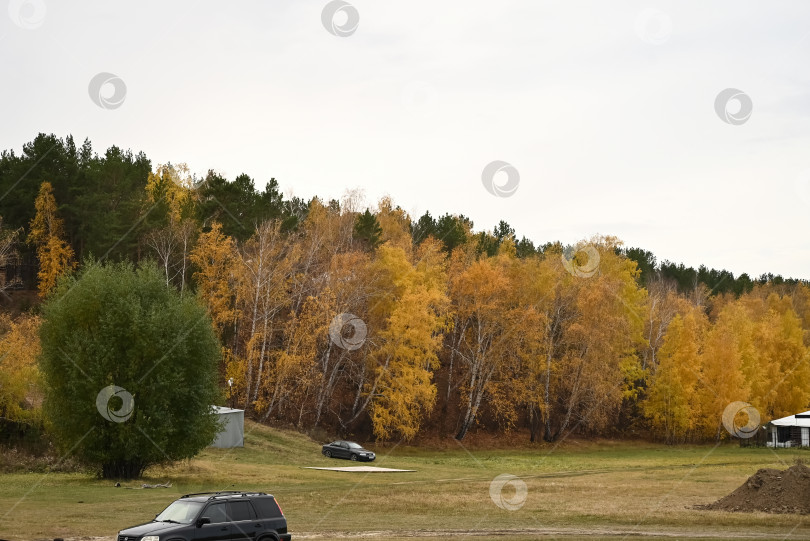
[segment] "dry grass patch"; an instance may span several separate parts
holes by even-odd
[[[147,520],[183,493],[233,488],[262,490],[276,494],[285,512],[292,532],[339,536],[330,532],[386,532],[387,538],[429,532],[446,539],[440,532],[461,531],[508,530],[508,539],[532,539],[542,535],[603,537],[645,534],[756,536],[810,538],[810,528],[799,515],[737,514],[694,510],[693,505],[711,502],[732,491],[760,467],[782,467],[807,452],[796,450],[743,449],[730,445],[669,447],[641,443],[587,442],[506,450],[468,449],[455,444],[442,449],[419,449],[411,447],[377,447],[377,466],[418,470],[413,473],[352,474],[304,469],[304,466],[330,466],[350,464],[320,455],[320,444],[302,435],[248,423],[245,449],[209,449],[193,460],[168,467],[151,468],[142,483],[172,482],[170,489],[128,490],[85,473],[5,474],[0,477],[0,509],[5,509],[1,537],[16,540],[42,538],[113,535],[118,529]],[[527,488],[525,503],[516,512],[498,508],[490,498],[490,482],[503,472],[519,476]],[[504,498],[514,498],[514,489],[505,488]]]

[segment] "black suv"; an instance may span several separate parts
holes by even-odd
[[[289,541],[292,537],[287,532],[287,523],[281,509],[273,496],[259,492],[224,491],[188,494],[183,496],[171,504],[150,522],[122,530],[118,533],[117,541],[218,541],[222,540]]]

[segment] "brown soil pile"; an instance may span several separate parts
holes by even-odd
[[[754,511],[762,511],[772,513],[793,513],[806,514],[810,513],[810,469],[802,463],[798,463],[783,471],[775,469],[760,469],[735,491],[714,503],[700,507],[704,509],[749,512]]]

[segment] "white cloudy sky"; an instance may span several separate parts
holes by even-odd
[[[370,205],[387,194],[413,215],[462,213],[473,219],[476,230],[492,228],[501,218],[538,243],[556,239],[568,244],[597,233],[615,235],[664,259],[758,275],[764,271],[810,279],[810,3],[805,0],[763,1],[421,1],[351,0],[361,20],[354,34],[343,38],[328,33],[320,18],[327,0],[201,1],[98,1],[12,0],[0,18],[0,55],[3,73],[0,148],[17,148],[40,132],[89,137],[99,152],[112,144],[145,152],[155,163],[186,162],[198,174],[212,168],[231,178],[245,171],[262,187],[270,177],[277,177],[284,191],[303,197],[339,198],[347,189],[362,188]],[[494,159],[511,163],[520,174],[520,186],[512,197],[495,197],[482,186],[481,170]],[[123,105],[110,111],[97,106],[87,93],[90,80],[101,71],[115,74],[127,84]],[[738,88],[751,98],[754,112],[742,125],[727,124],[715,113],[715,97],[726,88]]]

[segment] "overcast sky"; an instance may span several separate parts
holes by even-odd
[[[231,179],[243,172],[254,178],[259,189],[276,176],[284,192],[303,197],[339,198],[349,189],[361,188],[370,207],[385,194],[413,215],[461,213],[473,219],[476,230],[491,229],[501,218],[538,244],[556,239],[569,244],[596,234],[609,234],[654,252],[659,258],[755,275],[766,272],[810,279],[810,3],[805,0],[766,2],[607,1],[385,1],[267,0],[259,2],[6,0],[7,13],[0,12],[0,51],[3,77],[0,147],[18,151],[40,131],[91,140],[99,153],[112,144],[145,152],[154,163],[185,162],[200,175],[213,168]],[[498,172],[487,189],[481,174],[495,160],[511,165],[513,177]]]

